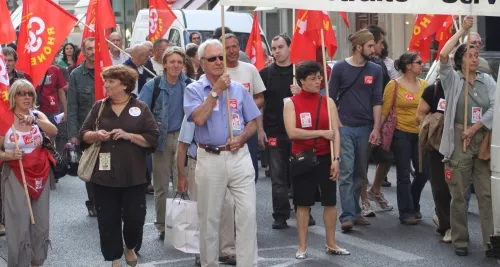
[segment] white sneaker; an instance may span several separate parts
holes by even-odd
[[[451,233],[451,229],[448,229],[445,233],[445,235],[442,240],[442,242],[447,243],[452,243]]]
[[[371,208],[370,203],[371,202],[367,201],[363,203],[362,204],[362,211],[361,213],[363,217],[374,217],[376,216],[374,211]]]

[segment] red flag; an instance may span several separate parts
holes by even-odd
[[[16,40],[16,33],[11,20],[9,19],[4,19],[6,18],[10,18],[10,16],[8,8],[6,2],[2,1],[0,1],[0,18],[4,18],[0,23],[0,44],[6,44],[12,42]]]
[[[149,36],[151,43],[158,39],[163,38],[167,31],[170,27],[177,17],[172,11],[168,4],[165,0],[150,0],[149,15]]]
[[[116,27],[115,17],[110,4],[110,1],[102,0],[98,1],[96,13],[95,34],[95,101],[102,99],[107,95],[104,89],[104,82],[101,75],[102,71],[104,68],[112,65],[112,62],[108,48],[105,33],[107,29]]]
[[[435,34],[442,26],[447,17],[446,15],[438,15],[418,14],[414,25],[412,38],[410,41],[409,50],[419,52],[421,57],[424,62],[430,61],[430,50],[431,36]]]
[[[264,54],[262,45],[262,41],[260,33],[260,28],[258,20],[258,16],[256,11],[254,11],[253,23],[251,32],[247,43],[245,52],[250,58],[252,63],[259,71],[265,67],[264,58]]]
[[[437,32],[435,38],[435,40],[439,42],[439,46],[437,54],[437,56],[435,57],[439,58],[440,52],[446,43],[451,37],[453,34],[453,23],[454,19],[452,15],[448,16],[447,17],[445,21],[444,21],[442,26]]]
[[[323,24],[322,22],[323,27],[325,42],[325,46],[328,51],[328,56],[332,58],[335,54],[337,49],[337,43],[336,36],[331,23],[330,18],[327,12],[323,12]],[[319,45],[321,45],[321,41],[319,38]],[[321,38],[321,36],[318,37]]]
[[[21,21],[17,52],[19,57],[16,67],[21,71],[31,76],[34,86],[38,85],[44,76],[48,66],[52,64],[53,60],[59,49],[77,22],[76,18],[51,0],[25,0],[23,4],[22,23]]]
[[[86,14],[86,19],[85,24],[89,26],[90,27],[85,26],[83,31],[82,38],[82,45],[84,40],[91,37],[95,37],[95,32],[96,12],[97,4],[98,0],[90,0],[89,3]],[[84,60],[84,54],[82,50],[77,60],[77,65],[80,65]]]
[[[339,14],[342,18],[347,28],[350,29],[349,21],[347,16],[346,12],[339,12]]]
[[[295,28],[293,39],[291,47],[291,59],[292,63],[297,64],[304,60],[310,60],[314,61],[316,58],[316,47],[321,46],[321,42],[317,43],[318,37],[318,30],[320,30],[323,24],[323,13],[320,11],[298,10],[297,15],[298,19],[296,23]]]
[[[0,48],[0,135],[4,136],[13,123],[13,116],[8,99],[9,83],[9,79],[7,71],[4,57]]]

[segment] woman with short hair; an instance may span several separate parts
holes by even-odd
[[[104,69],[102,76],[108,97],[95,103],[82,126],[80,133],[84,149],[89,145],[96,142],[100,142],[100,150],[90,181],[95,184],[95,201],[100,235],[101,251],[106,261],[112,261],[112,267],[121,266],[120,260],[124,252],[127,266],[137,266],[137,256],[134,250],[140,243],[146,212],[146,155],[154,151],[159,133],[158,127],[147,105],[141,101],[135,99],[132,95],[138,75],[136,71],[123,65],[116,65]],[[94,127],[97,119],[99,127],[96,131]]]
[[[337,216],[336,201],[336,183],[339,171],[340,138],[338,124],[339,119],[336,106],[332,99],[320,95],[321,83],[323,76],[322,68],[319,63],[311,61],[300,62],[296,69],[296,76],[297,84],[301,87],[301,91],[286,101],[283,112],[285,127],[288,135],[292,142],[292,156],[298,159],[305,153],[313,151],[317,158],[319,164],[299,173],[292,162],[291,174],[292,178],[293,201],[297,209],[297,227],[299,242],[299,247],[295,256],[297,260],[307,258],[307,238],[310,207],[316,203],[316,193],[319,186],[322,206],[324,206],[323,217],[326,234],[326,253],[332,255],[347,255],[351,253],[336,244],[335,233]],[[330,141],[334,142],[334,158],[332,159],[330,153]],[[329,101],[331,117],[329,121],[327,100]],[[328,130],[331,123],[332,130]]]
[[[4,162],[1,175],[3,203],[8,251],[8,267],[33,266],[42,266],[47,258],[48,249],[51,244],[49,236],[49,195],[50,189],[47,185],[48,178],[53,176],[51,169],[51,164],[55,164],[55,160],[47,149],[43,148],[43,132],[49,137],[57,136],[57,129],[42,112],[36,111],[36,94],[33,85],[25,79],[19,79],[12,84],[8,97],[10,110],[2,115],[0,122],[0,161]],[[31,224],[27,199],[25,193],[22,172],[23,170],[29,195],[35,224]]]

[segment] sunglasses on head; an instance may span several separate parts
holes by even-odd
[[[27,95],[31,97],[35,96],[34,95],[34,93],[30,91],[19,91],[15,94],[18,96],[23,96],[23,97]]]
[[[218,59],[221,61],[223,61],[223,56],[213,56],[215,57],[203,58],[205,59],[209,62],[214,62]]]

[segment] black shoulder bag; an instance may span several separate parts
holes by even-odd
[[[296,176],[309,172],[315,167],[319,164],[316,154],[316,150],[317,138],[315,138],[313,148],[307,151],[302,152],[291,156],[290,160],[291,164],[291,170],[293,175]],[[322,100],[324,96],[320,96],[318,105],[315,130],[317,130],[319,126],[319,121],[321,105]]]

